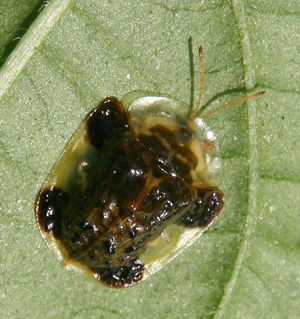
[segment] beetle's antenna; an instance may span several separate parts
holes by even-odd
[[[195,108],[190,118],[193,119],[195,118],[199,110],[201,103],[203,90],[204,86],[205,74],[205,65],[204,63],[203,50],[201,45],[199,48],[199,56],[200,74],[200,85],[199,89],[197,102],[195,106]]]
[[[195,119],[196,116],[199,111],[201,104],[202,97],[204,85],[205,75],[205,68],[203,52],[202,46],[200,46],[199,49],[199,53],[200,75],[200,83],[198,97],[197,102],[195,106],[195,108],[190,117],[191,120]],[[202,119],[206,118],[217,112],[221,110],[240,103],[253,99],[258,98],[265,94],[267,92],[265,91],[261,91],[261,92],[239,98],[222,105],[211,111],[201,116]]]
[[[262,91],[258,93],[257,93],[247,96],[245,96],[229,102],[220,106],[201,116],[202,119],[206,118],[210,116],[215,113],[219,112],[220,110],[225,109],[229,107],[246,101],[260,97],[266,93],[266,91]]]

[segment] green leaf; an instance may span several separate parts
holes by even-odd
[[[4,63],[11,52],[13,51],[21,37],[23,36],[37,16],[39,12],[44,6],[44,0],[12,0],[8,1],[4,0],[0,0],[0,67]]]
[[[37,17],[2,67],[0,75],[0,175],[0,241],[1,245],[0,266],[0,307],[4,318],[266,318],[300,318],[300,283],[300,218],[299,110],[300,51],[299,47],[300,7],[298,0],[282,1],[251,0],[215,1],[134,1],[52,0]],[[41,237],[34,218],[35,197],[48,172],[84,115],[104,97],[114,95],[121,98],[125,93],[138,89],[163,93],[186,102],[190,101],[190,81],[188,39],[192,36],[195,56],[200,43],[204,50],[206,73],[204,104],[220,92],[229,92],[228,96],[221,95],[214,105],[233,99],[235,88],[266,90],[267,94],[261,98],[220,112],[206,120],[217,134],[224,160],[224,178],[220,187],[226,195],[226,205],[217,222],[191,247],[158,273],[136,287],[120,290],[106,288],[83,275],[70,272],[52,256]],[[5,48],[11,27],[7,26],[1,43]],[[7,16],[14,16],[16,8],[4,6]],[[195,79],[197,89],[199,72],[196,60]],[[17,26],[22,24],[24,18],[19,16]]]

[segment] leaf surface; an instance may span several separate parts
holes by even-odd
[[[0,305],[4,318],[223,318],[299,318],[300,284],[300,210],[299,121],[300,36],[299,1],[266,1],[251,0],[182,2],[178,0],[130,2],[126,1],[52,0],[33,22],[0,70],[0,178],[2,185],[0,192],[0,295]],[[58,156],[86,113],[98,104],[102,98],[113,95],[120,98],[126,93],[136,89],[163,93],[186,102],[191,99],[188,42],[190,36],[193,40],[195,63],[195,88],[198,84],[197,47],[201,44],[204,50],[206,73],[204,103],[223,91],[213,105],[229,101],[236,96],[235,89],[266,90],[267,94],[261,98],[221,112],[207,119],[208,124],[217,134],[224,162],[224,178],[220,187],[226,195],[226,205],[218,220],[195,244],[159,272],[143,283],[130,289],[115,290],[104,287],[82,275],[70,272],[52,256],[39,233],[33,213],[36,194]],[[10,17],[16,8],[11,7]],[[9,27],[3,31],[8,35]]]

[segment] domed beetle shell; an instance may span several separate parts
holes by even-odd
[[[211,224],[222,209],[225,200],[224,195],[215,184],[221,164],[214,135],[201,118],[195,116],[195,111],[191,114],[189,106],[174,99],[136,91],[125,95],[121,102],[113,97],[106,98],[85,117],[52,169],[37,196],[35,214],[41,233],[50,248],[67,267],[79,269],[89,273],[100,282],[111,287],[129,287],[138,283],[157,271],[195,241]],[[234,101],[220,107],[220,109],[261,95],[265,92]],[[203,88],[204,66],[201,70],[201,81],[198,103],[199,108]],[[202,52],[200,47],[200,63]]]

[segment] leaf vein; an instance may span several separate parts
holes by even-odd
[[[249,124],[248,128],[249,136],[249,169],[248,173],[249,177],[248,188],[248,211],[244,231],[244,235],[237,253],[235,261],[233,264],[232,273],[224,290],[221,299],[214,315],[214,318],[223,318],[225,308],[231,297],[244,263],[244,258],[246,253],[249,237],[254,227],[255,221],[254,217],[257,204],[257,177],[258,162],[257,143],[256,120],[256,112],[255,107],[251,107],[255,101],[248,102],[248,112]],[[247,30],[245,11],[243,4],[240,0],[232,0],[232,6],[237,25],[243,62],[245,86],[246,90],[251,90],[255,85],[255,80],[253,70],[250,41]]]

